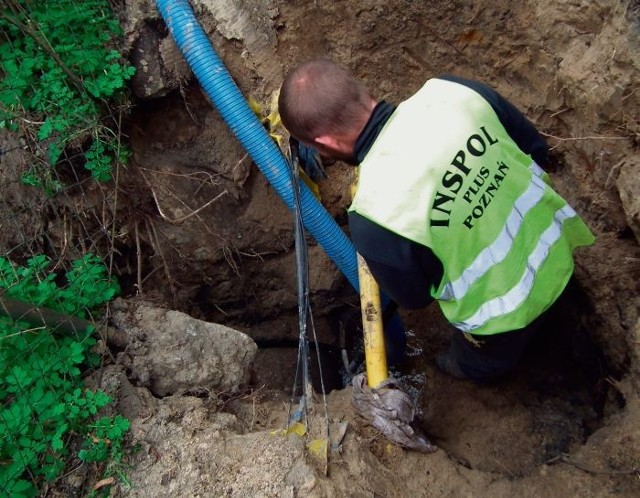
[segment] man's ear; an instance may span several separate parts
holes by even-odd
[[[338,141],[334,136],[325,134],[317,137],[314,140],[314,144],[318,144],[332,150],[338,150],[340,149]]]

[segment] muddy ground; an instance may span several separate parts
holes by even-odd
[[[446,348],[450,330],[437,309],[401,313],[410,333],[408,360],[396,372],[419,402],[423,430],[441,450],[427,456],[392,446],[354,415],[340,369],[340,323],[346,328],[348,344],[357,333],[358,299],[328,257],[310,240],[312,303],[328,386],[328,417],[334,439],[347,427],[338,449],[331,453],[326,468],[305,449],[307,438],[272,433],[285,426],[297,354],[296,279],[291,215],[223,123],[182,60],[151,2],[127,0],[121,11],[131,58],[139,69],[132,85],[132,111],[125,128],[133,153],[131,164],[120,172],[115,191],[95,188],[81,190],[82,210],[103,214],[84,217],[76,238],[110,212],[117,227],[112,244],[94,245],[105,253],[116,250],[112,265],[124,288],[124,301],[113,309],[114,324],[129,330],[129,340],[114,346],[99,381],[119,397],[118,408],[132,420],[131,442],[141,449],[131,457],[130,484],[113,489],[120,496],[495,496],[640,496],[640,330],[639,307],[640,249],[640,5],[639,1],[529,0],[518,2],[503,0],[413,2],[408,0],[300,1],[193,0],[197,15],[243,93],[261,103],[266,114],[284,73],[297,63],[313,56],[327,56],[352,69],[382,99],[398,102],[414,93],[428,77],[446,73],[487,81],[525,112],[546,136],[553,153],[549,170],[554,184],[590,225],[597,237],[595,246],[578,251],[575,278],[513,377],[486,387],[448,378],[434,368],[434,357]],[[134,316],[140,304],[180,311],[200,320],[222,324],[248,334],[259,346],[248,377],[230,387],[216,387],[219,380],[198,381],[192,388],[171,383],[177,371],[153,366],[151,336],[139,322],[133,329],[122,313]],[[322,202],[340,225],[345,225],[352,168],[336,163],[320,186]],[[48,230],[49,243],[67,241],[68,226],[45,221],[48,213],[32,213],[31,231]],[[190,363],[207,362],[205,346],[189,350]],[[318,397],[314,431],[324,427],[322,398]],[[178,340],[166,347],[180,357],[183,343]],[[81,244],[64,244],[69,257]],[[4,246],[17,238],[5,232]],[[68,202],[59,212],[79,206]]]

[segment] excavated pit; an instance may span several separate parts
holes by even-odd
[[[433,367],[436,355],[446,349],[451,331],[434,304],[426,310],[400,312],[409,332],[408,359],[395,372],[418,402],[423,430],[443,450],[427,457],[391,446],[353,415],[341,357],[343,344],[352,358],[358,350],[359,300],[321,248],[309,237],[311,298],[331,421],[348,423],[341,453],[331,455],[327,473],[308,462],[302,442],[289,438],[275,439],[268,431],[283,426],[296,367],[298,326],[292,215],[241,148],[192,77],[154,9],[146,2],[124,2],[125,33],[139,72],[133,86],[134,106],[125,131],[133,153],[130,165],[120,172],[113,244],[94,240],[95,249],[107,255],[115,249],[113,266],[129,302],[145,301],[246,332],[259,346],[247,392],[233,396],[204,389],[186,390],[164,398],[151,396],[140,381],[122,379],[119,407],[133,418],[133,440],[144,448],[132,461],[130,496],[578,496],[631,496],[638,493],[637,478],[640,456],[638,377],[640,249],[640,183],[639,5],[637,1],[613,2],[530,0],[517,4],[507,0],[435,2],[384,1],[310,2],[195,0],[197,15],[243,93],[261,104],[265,116],[284,73],[298,61],[325,55],[349,67],[380,97],[397,103],[417,90],[427,78],[447,72],[488,82],[518,106],[546,136],[553,153],[548,170],[557,189],[581,214],[597,236],[596,245],[578,252],[574,279],[511,377],[486,387],[449,378]],[[339,163],[329,168],[329,179],[319,183],[323,204],[344,230],[353,168]],[[69,242],[70,251],[98,232],[107,197],[100,189],[86,188],[78,197],[90,216],[83,215]],[[48,244],[67,243],[67,224],[48,222],[44,212],[38,222],[21,220],[37,232],[46,230]],[[16,238],[9,225],[0,240],[6,252]],[[11,198],[30,195],[12,191]],[[316,367],[313,386],[319,391]]]
[[[451,330],[435,308],[401,313],[409,332],[409,357],[395,372],[419,403],[422,427],[456,468],[482,472],[492,480],[527,481],[566,455],[585,453],[592,435],[607,432],[607,424],[626,414],[629,392],[623,383],[637,372],[636,347],[631,335],[637,317],[638,233],[621,203],[635,187],[614,181],[627,164],[637,164],[637,123],[631,117],[639,102],[631,81],[638,81],[632,53],[637,47],[636,3],[624,9],[598,4],[532,1],[518,7],[506,2],[416,4],[408,2],[363,2],[340,7],[327,3],[268,3],[278,11],[265,26],[272,42],[258,45],[253,37],[242,47],[242,28],[226,24],[233,15],[213,20],[205,10],[203,23],[244,94],[261,102],[265,116],[285,69],[308,57],[327,55],[351,68],[379,97],[398,102],[416,90],[427,77],[447,72],[488,81],[521,108],[545,134],[553,151],[548,169],[557,188],[585,218],[598,237],[596,247],[578,253],[575,278],[528,349],[518,370],[509,378],[486,387],[450,379],[434,368],[434,357],[446,348]],[[275,400],[287,400],[295,378],[298,349],[295,266],[291,215],[235,141],[197,85],[182,83],[164,97],[147,101],[135,108],[130,133],[136,164],[143,168],[140,197],[147,224],[159,224],[161,236],[142,236],[145,254],[142,273],[151,275],[143,286],[143,296],[170,303],[196,317],[232,326],[249,334],[260,345],[251,376],[252,388]],[[313,308],[326,389],[339,399],[346,380],[341,351],[344,345],[352,358],[358,351],[358,299],[317,245],[310,239],[310,275]],[[320,183],[322,203],[343,227],[353,169],[339,163],[329,168],[329,179]],[[374,436],[366,446],[382,465],[397,472],[385,443]],[[224,191],[225,198],[180,225],[165,222],[195,209]],[[373,494],[405,496],[390,484]],[[340,418],[349,407],[338,402],[332,417]],[[248,415],[240,402],[233,412],[242,419]],[[314,348],[314,389],[320,391]],[[615,140],[568,138],[615,135]],[[629,454],[620,460],[630,466],[635,457]],[[256,22],[239,15],[239,24]],[[626,481],[613,487],[627,489]],[[411,481],[420,488],[420,476]]]
[[[584,444],[592,433],[604,425],[607,418],[625,407],[625,398],[615,385],[627,372],[614,369],[592,337],[591,327],[597,326],[585,295],[578,285],[573,282],[548,316],[543,329],[529,346],[517,370],[506,379],[484,386],[449,378],[434,367],[436,355],[447,349],[451,329],[441,321],[434,323],[428,312],[401,312],[408,330],[407,358],[391,371],[416,401],[419,411],[419,424],[432,441],[443,449],[453,461],[469,468],[513,478],[527,475],[540,465],[572,452]],[[362,362],[360,312],[351,306],[335,310],[327,320],[326,338],[333,336],[334,341],[312,345],[310,354],[313,388],[318,395],[348,387],[350,379],[340,351],[345,348],[349,358]],[[298,366],[298,345],[294,340],[282,341],[258,341],[259,348],[253,367],[251,382],[254,389],[280,393],[286,400],[291,394]],[[322,372],[322,384],[317,359],[318,350]],[[293,322],[298,318],[294,316],[287,317]]]

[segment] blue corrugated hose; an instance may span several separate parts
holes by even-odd
[[[287,161],[249,106],[198,22],[187,0],[157,0],[157,6],[178,46],[198,80],[225,121],[255,163],[279,195],[292,211],[294,207],[293,189]],[[321,204],[317,200],[303,181],[300,186],[303,221],[306,227],[357,291],[359,289],[356,256],[352,243]]]

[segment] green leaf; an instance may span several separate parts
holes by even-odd
[[[22,479],[17,480],[9,483],[9,487],[7,489],[7,495],[16,498],[33,498],[37,496],[37,491],[35,487],[31,483],[27,481]]]

